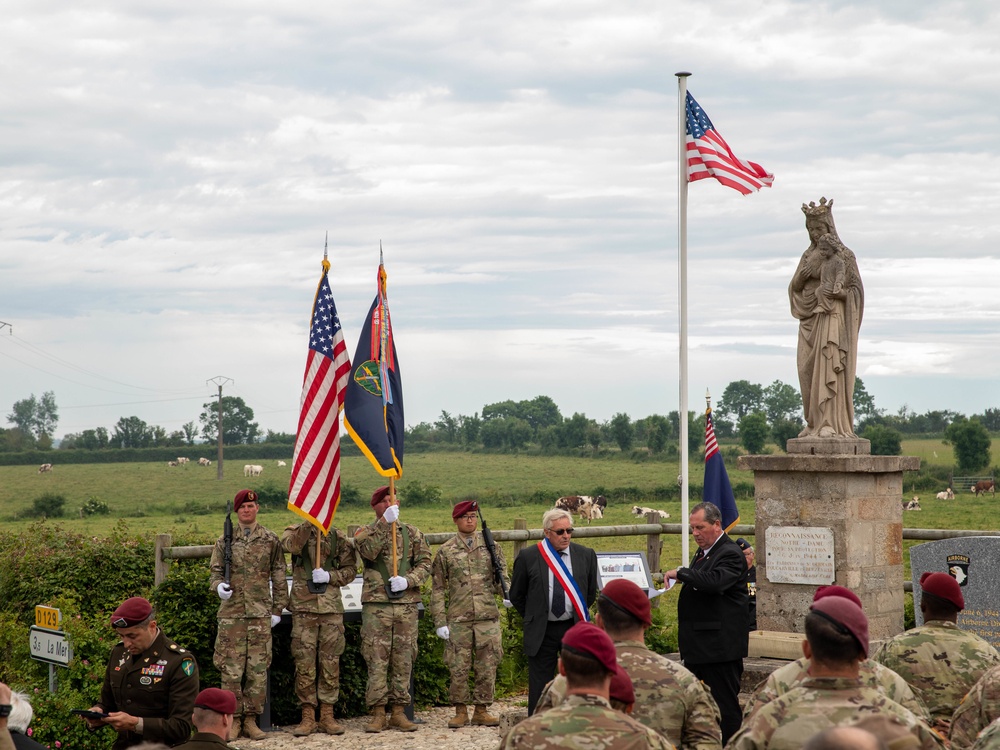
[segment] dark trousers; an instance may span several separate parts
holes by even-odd
[[[557,666],[559,653],[563,636],[573,624],[573,619],[555,622],[548,622],[540,648],[536,655],[528,658],[528,710],[529,716],[533,714],[536,705],[546,684],[553,679]]]
[[[743,668],[743,663],[741,659],[732,661],[703,664],[684,664],[692,673],[708,687],[720,710],[721,718],[722,741],[723,745],[736,733],[742,722],[742,713],[738,699]]]

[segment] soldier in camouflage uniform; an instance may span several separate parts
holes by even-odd
[[[372,711],[372,720],[364,729],[369,732],[381,732],[385,725],[386,705],[392,704],[389,726],[404,731],[415,731],[418,726],[407,719],[403,709],[410,703],[409,683],[417,648],[418,626],[418,606],[421,600],[420,587],[429,575],[431,567],[431,552],[420,531],[412,525],[394,523],[399,518],[399,508],[394,497],[389,497],[389,487],[381,487],[373,493],[371,503],[376,515],[376,521],[361,528],[355,535],[355,546],[364,564],[362,601],[363,607],[361,638],[361,649],[368,668],[366,702]],[[398,573],[393,575],[393,533],[395,527]],[[387,588],[399,597],[390,598]]]
[[[972,750],[1000,750],[1000,719],[995,720],[984,729],[980,733],[972,746]]]
[[[495,578],[491,556],[481,533],[476,533],[478,504],[474,501],[463,501],[453,507],[452,516],[457,528],[456,535],[441,546],[433,562],[430,610],[438,636],[446,640],[444,659],[451,673],[450,699],[456,710],[456,716],[447,723],[450,728],[456,729],[470,723],[467,706],[471,701],[476,707],[471,721],[472,725],[499,726],[499,718],[491,715],[487,711],[494,698],[496,671],[502,657],[501,633],[496,595],[502,595],[503,588]],[[506,577],[506,562],[498,545],[496,551],[500,565]],[[469,677],[475,662],[475,685],[470,696]]]
[[[1000,655],[993,646],[975,634],[960,630],[957,625],[957,615],[964,607],[964,597],[956,580],[946,573],[925,573],[920,580],[921,593],[920,606],[925,625],[916,627],[886,641],[871,658],[898,673],[910,686],[927,707],[936,728],[946,734],[953,712],[966,694],[986,671],[1000,663]]]
[[[926,708],[904,679],[890,669],[868,658],[859,663],[859,677],[864,685],[880,690],[886,697],[902,705],[924,721],[930,723],[930,717]],[[744,719],[749,718],[762,706],[784,694],[810,677],[809,668],[810,660],[802,657],[776,669],[757,687],[747,702],[744,711]],[[815,593],[814,602],[826,596],[842,596],[851,600],[860,607],[861,601],[854,592],[840,586],[820,586]]]
[[[726,746],[728,750],[796,750],[818,732],[833,726],[849,725],[865,717],[882,716],[897,720],[906,725],[923,750],[941,750],[944,746],[940,737],[915,715],[873,688],[863,685],[858,676],[858,663],[867,656],[869,643],[867,618],[857,604],[842,596],[827,596],[813,603],[805,621],[806,642],[803,646],[804,655],[810,659],[811,676],[790,691],[761,707],[746,721]]]
[[[953,750],[967,750],[973,746],[979,733],[1000,717],[1000,666],[990,669],[978,680],[956,709],[952,718],[949,737]]]
[[[211,557],[210,588],[217,593],[222,601],[218,612],[218,633],[215,645],[214,663],[221,673],[221,687],[233,692],[237,700],[237,710],[230,734],[230,741],[238,738],[240,731],[239,715],[243,715],[242,728],[245,737],[258,740],[266,737],[257,724],[257,718],[263,710],[267,687],[267,672],[272,655],[271,629],[280,622],[282,611],[287,603],[286,564],[280,541],[276,534],[257,523],[256,518],[259,509],[256,492],[242,489],[233,500],[239,523],[233,534],[230,583],[224,582],[224,537],[217,541]]]
[[[650,602],[646,593],[630,580],[619,579],[608,582],[598,597],[596,623],[608,633],[616,647],[618,664],[631,678],[636,698],[632,716],[659,733],[673,744],[686,750],[718,750],[722,747],[719,709],[704,685],[686,668],[648,649],[644,642],[645,630],[652,624]],[[560,675],[546,687],[536,706],[536,713],[560,704],[565,698],[566,682]]]
[[[619,668],[616,662],[615,648],[607,634],[591,623],[579,622],[569,629],[563,638],[559,661],[559,673],[566,679],[568,696],[561,704],[541,713],[537,712],[514,727],[501,744],[501,750],[555,750],[559,748],[570,750],[672,750],[673,746],[659,734],[623,713],[614,710],[609,703],[610,687],[613,675]]]
[[[311,521],[304,522],[286,527],[281,538],[282,548],[292,556],[292,586],[289,599],[289,608],[293,616],[291,649],[296,665],[295,688],[302,710],[301,723],[291,730],[294,736],[305,736],[319,729],[330,735],[344,734],[345,730],[334,718],[333,708],[339,696],[340,657],[345,649],[343,614],[344,610],[340,587],[353,581],[357,572],[356,554],[351,539],[333,526],[325,536]],[[317,704],[320,708],[320,720],[317,726],[315,715]],[[317,558],[317,541],[319,541],[319,562],[314,562]]]

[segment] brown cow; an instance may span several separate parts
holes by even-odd
[[[995,484],[993,480],[981,480],[971,487],[971,489],[976,496],[983,495],[987,492],[990,492],[995,498]]]

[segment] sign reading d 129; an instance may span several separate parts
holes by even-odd
[[[66,666],[72,659],[72,649],[66,634],[62,632],[42,629],[32,626],[29,633],[30,643],[30,657],[40,661]]]

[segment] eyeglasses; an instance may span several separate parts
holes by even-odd
[[[459,520],[475,520],[478,518],[477,514],[473,513],[469,514],[467,514],[460,516],[459,515]]]
[[[564,529],[549,529],[549,531],[557,535],[561,536],[573,533],[574,529],[571,527]]]

